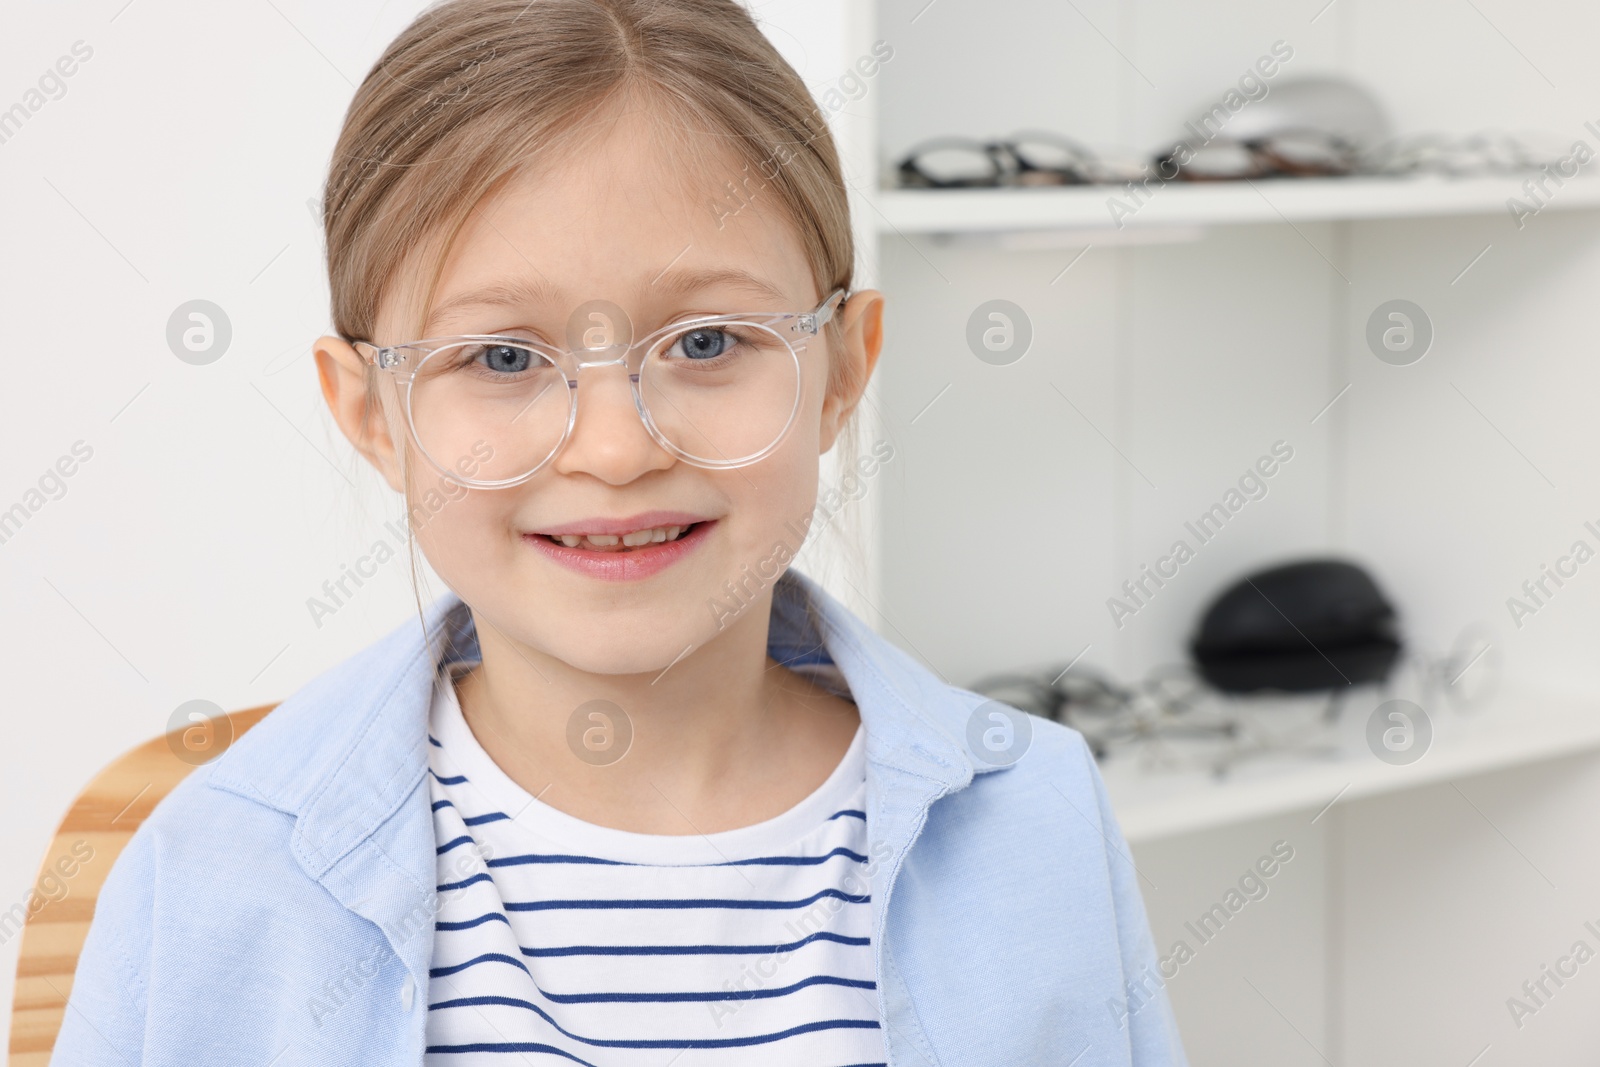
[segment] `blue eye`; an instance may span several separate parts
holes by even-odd
[[[532,352],[525,348],[503,344],[492,344],[484,347],[479,355],[487,369],[499,373],[517,373],[527,370],[533,358]]]
[[[689,331],[682,335],[678,344],[684,357],[693,360],[712,359],[724,353],[736,341],[728,331],[715,328],[702,328]]]

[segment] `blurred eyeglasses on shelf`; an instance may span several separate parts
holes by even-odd
[[[996,141],[957,136],[929,138],[909,150],[895,165],[900,188],[932,189],[1051,187],[1163,180],[1206,181],[1251,180],[1268,178],[1431,175],[1465,177],[1530,173],[1560,162],[1564,151],[1549,137],[1485,131],[1463,136],[1422,134],[1380,141],[1356,140],[1316,126],[1290,126],[1247,137],[1217,136],[1198,144],[1183,140],[1158,153],[1130,159],[1100,155],[1074,139],[1049,131],[1024,131]]]
[[[973,683],[972,690],[1032,714],[1071,726],[1083,735],[1096,759],[1134,759],[1144,770],[1200,770],[1221,779],[1246,762],[1268,758],[1333,759],[1341,754],[1340,721],[1346,707],[1399,695],[1414,696],[1429,712],[1473,716],[1489,705],[1500,681],[1501,661],[1490,630],[1482,624],[1468,624],[1444,653],[1409,651],[1401,658],[1402,674],[1388,683],[1297,694],[1269,694],[1240,698],[1212,689],[1189,664],[1173,664],[1152,669],[1140,681],[1127,685],[1085,666],[996,674]]]
[[[1261,137],[1244,140],[1216,138],[1196,149],[1182,143],[1156,159],[1156,172],[1160,177],[1197,181],[1234,180],[1275,177],[1342,176],[1355,173],[1361,163],[1357,148],[1336,135],[1315,129],[1282,131]]]
[[[1432,174],[1451,176],[1509,175],[1534,171],[1559,161],[1564,152],[1550,137],[1537,135],[1517,136],[1499,132],[1485,131],[1462,137],[1425,134],[1395,139],[1375,146],[1363,154],[1362,167],[1364,173],[1389,175]]]
[[[897,169],[901,186],[911,188],[965,188],[1079,185],[1119,179],[1109,166],[1078,142],[1049,131],[1023,131],[1001,140],[984,140],[955,136],[933,138],[917,144],[900,159]]]

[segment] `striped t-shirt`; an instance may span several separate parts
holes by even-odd
[[[483,750],[463,718],[453,685],[438,684],[430,712],[430,784],[437,849],[438,902],[428,995],[427,1064],[455,1067],[584,1064],[596,1067],[745,1067],[752,1062],[801,1067],[849,1067],[885,1063],[870,937],[864,734],[860,727],[843,760],[820,787],[793,808],[763,823],[708,835],[645,835],[591,824],[542,803],[507,776]],[[452,679],[471,664],[451,664]]]

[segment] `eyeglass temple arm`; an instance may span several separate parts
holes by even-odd
[[[395,370],[405,362],[405,357],[399,350],[406,346],[380,346],[362,339],[352,339],[347,342],[360,354],[368,365],[381,370]]]
[[[799,316],[798,325],[806,333],[815,334],[833,318],[839,301],[845,291],[842,287],[833,291],[818,307],[815,311],[806,313]]]

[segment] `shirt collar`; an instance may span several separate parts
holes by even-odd
[[[447,661],[480,658],[477,636],[467,604],[450,591],[423,613],[295,693],[210,766],[209,782],[297,816],[293,842],[301,864],[317,878],[396,812],[416,788],[427,768],[426,719],[438,667]],[[832,662],[847,681],[866,730],[868,765],[917,777],[939,795],[968,785],[974,775],[997,768],[970,755],[965,742],[967,719],[984,698],[950,686],[871,629],[810,578],[791,568],[776,580],[769,628],[768,653],[781,663]]]

